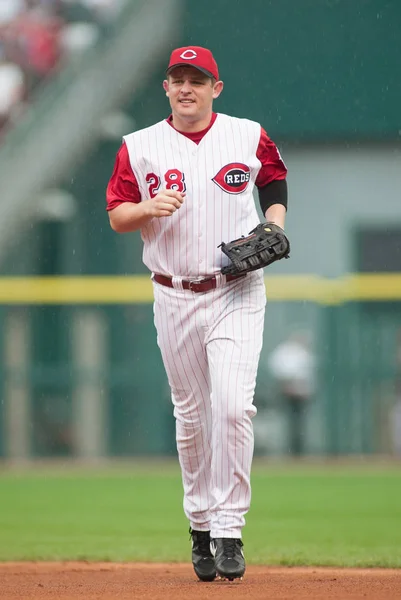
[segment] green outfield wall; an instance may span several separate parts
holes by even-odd
[[[247,117],[263,123],[273,136],[279,139],[332,141],[339,140],[398,138],[400,129],[399,109],[401,93],[401,81],[398,76],[401,47],[401,3],[396,0],[252,0],[245,1],[221,0],[205,0],[198,2],[188,0],[182,38],[183,44],[205,45],[213,48],[226,88],[220,102],[220,111]]]
[[[110,456],[174,455],[175,451],[173,418],[168,386],[156,341],[153,319],[151,283],[148,276],[2,278],[0,282],[1,400],[0,421],[1,425],[0,446],[2,455],[14,458],[52,456],[91,458]],[[365,273],[333,280],[311,276],[266,276],[268,295],[264,344],[259,368],[256,398],[259,414],[255,419],[258,435],[257,452],[264,454],[288,454],[284,435],[276,444],[260,436],[281,435],[271,429],[285,425],[283,410],[278,401],[266,368],[268,353],[290,333],[300,328],[311,333],[318,360],[318,389],[307,411],[307,453],[313,455],[394,454],[392,414],[399,399],[401,308],[401,274],[370,275]]]

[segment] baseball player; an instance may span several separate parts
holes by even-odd
[[[220,272],[227,260],[219,248],[222,241],[238,238],[258,224],[259,220],[253,197],[253,188],[257,186],[261,208],[267,220],[283,228],[287,204],[286,168],[276,147],[259,123],[213,112],[213,101],[219,97],[224,88],[211,50],[190,45],[172,51],[163,86],[171,108],[171,115],[152,126],[124,136],[107,189],[107,206],[111,227],[118,233],[140,230],[144,245],[143,260],[150,271],[154,290],[154,318],[158,342],[171,390],[176,426],[176,440],[184,491],[184,510],[190,524],[193,567],[200,581],[212,581],[217,576],[231,580],[242,577],[245,571],[242,532],[251,497],[250,475],[254,441],[251,418],[256,414],[253,399],[263,331],[266,296],[262,268],[243,275],[224,275]]]

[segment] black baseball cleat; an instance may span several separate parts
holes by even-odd
[[[195,573],[201,581],[210,582],[216,578],[215,560],[211,551],[210,542],[211,542],[210,535],[210,531],[197,531],[190,528],[189,530],[192,540],[192,561]]]
[[[243,545],[241,539],[227,538],[216,538],[212,540],[212,551],[215,556],[215,561],[217,574],[222,578],[227,579],[231,581],[237,578],[242,578],[245,572],[245,561],[242,549]]]

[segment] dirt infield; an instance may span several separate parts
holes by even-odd
[[[127,600],[138,599],[161,600],[209,600],[240,599],[265,600],[269,598],[290,600],[295,599],[360,599],[389,600],[401,598],[401,570],[372,569],[297,568],[248,566],[244,580],[231,583],[220,581],[206,583],[198,582],[189,564],[87,563],[0,563],[0,596],[2,600],[30,599],[47,600],[74,600],[78,599],[93,600]]]

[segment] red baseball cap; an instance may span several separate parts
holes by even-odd
[[[183,47],[173,50],[167,70],[167,74],[174,68],[180,66],[191,66],[196,68],[208,76],[219,80],[218,66],[211,51],[205,48],[196,46],[186,46],[188,47]]]

